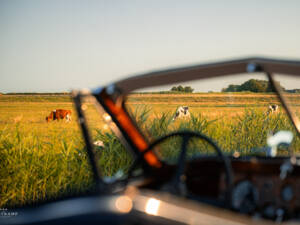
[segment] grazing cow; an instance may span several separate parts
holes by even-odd
[[[178,118],[190,118],[190,114],[188,110],[190,108],[187,106],[182,106],[178,107],[178,108],[175,115],[173,119],[173,121]]]
[[[273,105],[269,105],[268,110],[268,115],[270,113],[274,113],[278,112],[278,108],[279,108],[277,104],[271,104]]]
[[[98,147],[104,147],[104,145],[103,141],[99,140],[92,143],[94,144],[94,145]]]
[[[50,114],[50,115],[46,117],[46,121],[49,122],[52,120],[56,120],[59,121],[61,119],[66,119],[67,122],[71,121],[71,112],[72,114],[71,110],[57,109],[55,110],[53,110]]]

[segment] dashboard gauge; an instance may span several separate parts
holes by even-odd
[[[275,218],[276,214],[276,209],[274,205],[270,205],[266,206],[263,210],[263,216],[270,219]]]
[[[294,192],[292,187],[291,185],[287,185],[283,187],[281,191],[281,196],[284,201],[288,202],[292,200],[294,196]]]
[[[242,213],[251,213],[255,210],[258,200],[258,192],[254,185],[249,181],[242,181],[237,184],[234,188],[232,194],[232,205],[234,209]]]

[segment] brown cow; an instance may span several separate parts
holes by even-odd
[[[46,117],[46,121],[49,122],[52,120],[56,120],[59,121],[61,119],[67,118],[66,119],[67,122],[71,121],[71,112],[72,114],[71,110],[59,109],[55,109],[57,110],[53,110],[50,114],[50,115]]]

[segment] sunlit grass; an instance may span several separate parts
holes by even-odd
[[[0,101],[0,207],[10,207],[16,205],[22,205],[42,200],[52,199],[65,195],[85,192],[93,187],[92,176],[85,150],[85,146],[76,119],[76,115],[71,102],[48,101],[30,102],[27,98],[26,102],[16,102],[12,97],[9,102]],[[210,137],[228,154],[238,151],[242,155],[251,154],[251,149],[266,146],[267,135],[271,132],[275,133],[279,130],[291,130],[297,135],[282,108],[279,113],[267,116],[265,102],[258,102],[262,95],[257,96],[256,103],[246,107],[237,104],[231,107],[217,107],[185,103],[183,104],[190,106],[191,117],[189,120],[181,119],[172,121],[176,108],[179,104],[164,104],[160,102],[153,104],[145,101],[145,104],[134,104],[129,102],[128,107],[130,113],[149,141],[178,130],[191,130],[202,133]],[[102,141],[104,146],[95,148],[101,173],[106,176],[111,176],[121,169],[126,173],[132,161],[131,157],[114,134],[108,130],[95,108],[88,104],[87,114],[89,127],[94,141]],[[177,137],[168,140],[160,145],[156,152],[162,160],[169,161],[176,159],[181,145],[181,140]],[[46,123],[45,118],[52,110],[58,108],[69,109],[73,110],[72,123],[67,123],[63,121]],[[214,150],[204,141],[194,138],[189,145],[188,153],[189,157],[206,154],[213,154]],[[292,147],[295,151],[299,151],[299,139],[295,138]],[[14,99],[20,101],[20,97]]]
[[[0,157],[1,161],[0,176],[1,187],[0,198],[0,205],[10,206],[15,204],[19,205],[49,198],[54,198],[71,193],[81,192],[91,187],[92,183],[91,178],[91,174],[84,150],[84,145],[78,131],[70,131],[66,128],[62,128],[53,133],[54,127],[50,128],[49,134],[43,135],[39,129],[31,129],[17,122],[16,126],[1,130],[0,137]]]

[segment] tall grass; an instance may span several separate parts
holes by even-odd
[[[117,137],[113,134],[109,132],[102,132],[104,131],[98,129],[96,134],[94,138],[97,140],[101,140],[102,141],[104,146],[102,147],[97,147],[95,148],[97,156],[101,174],[104,176],[112,176],[118,172],[120,170],[122,170],[126,174],[132,162],[132,157],[128,151],[126,151],[126,150]]]
[[[251,109],[245,108],[244,112],[233,117],[221,116],[219,118],[209,119],[200,113],[195,114],[191,114],[191,118],[187,120],[185,119],[173,121],[173,117],[172,113],[167,111],[153,117],[145,118],[145,114],[142,113],[145,123],[140,127],[143,131],[152,140],[163,136],[171,132],[179,130],[190,130],[204,134],[212,138],[223,150],[229,154],[236,152],[240,152],[242,155],[255,154],[258,153],[252,150],[267,147],[267,137],[281,130],[287,130],[292,131],[294,135],[294,139],[291,147],[295,152],[299,151],[300,142],[297,133],[286,114],[283,111],[275,114],[268,114],[264,111],[256,109]],[[181,142],[180,138],[172,138],[161,145],[159,155],[165,159],[175,157],[178,155],[178,150]],[[193,140],[190,145],[190,155],[197,154],[210,154],[216,152],[208,144],[200,140]],[[150,115],[151,113],[148,107],[145,111],[147,111],[146,115]],[[139,122],[139,117],[135,114],[134,118]],[[280,152],[284,155],[288,152]]]
[[[42,130],[36,121],[24,123],[12,123],[2,126],[0,136],[0,207],[8,207],[36,202],[38,200],[47,200],[70,194],[85,192],[93,187],[92,176],[80,131],[71,124],[66,124],[62,122],[45,125],[47,129]],[[173,121],[174,111],[167,111],[159,113],[155,112],[149,107],[142,107],[129,111],[132,117],[148,139],[150,141],[177,130],[190,130],[202,133],[210,137],[228,154],[238,151],[242,154],[252,154],[252,149],[266,146],[267,136],[280,130],[288,130],[293,131],[295,138],[291,148],[295,150],[299,149],[300,143],[295,130],[284,113],[266,115],[262,110],[258,110],[245,108],[243,112],[229,117],[225,115],[210,117],[201,113],[192,113],[190,119],[178,119]],[[132,158],[114,134],[95,125],[92,131],[94,140],[101,140],[104,145],[95,149],[102,175],[111,176],[120,170],[126,173],[132,162]],[[172,162],[177,158],[181,144],[181,137],[173,137],[160,145],[155,151],[162,160]],[[214,149],[202,140],[193,138],[188,147],[188,156],[192,157],[205,154],[214,154]]]
[[[0,184],[0,206],[4,206],[8,207],[16,205],[20,205],[33,203],[37,201],[56,198],[64,195],[80,193],[92,187],[92,178],[83,143],[79,133],[69,133],[66,129],[56,133],[51,136],[51,142],[47,140],[38,133],[38,130],[30,130],[18,123],[13,127],[2,129],[0,133]]]

